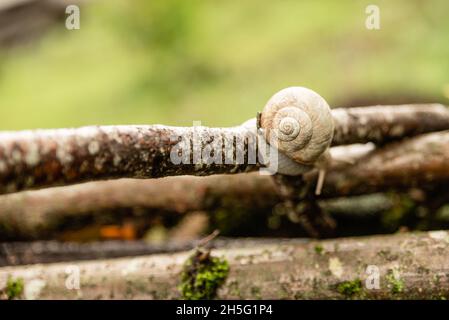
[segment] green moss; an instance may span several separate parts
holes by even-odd
[[[403,291],[404,287],[404,282],[399,277],[395,277],[393,272],[391,270],[385,277],[387,281],[391,288],[391,293],[395,294],[400,293]]]
[[[318,244],[314,247],[315,252],[320,255],[324,253],[324,249],[322,245]]]
[[[359,278],[351,281],[345,281],[339,284],[338,283],[337,290],[338,292],[346,296],[347,297],[351,297],[360,294],[362,290],[362,282]]]
[[[9,300],[11,300],[16,299],[21,297],[24,289],[24,284],[23,279],[19,278],[15,279],[11,278],[8,278],[8,279],[5,290],[6,295]]]
[[[181,284],[179,287],[183,298],[189,300],[213,299],[216,295],[216,291],[224,282],[229,272],[229,265],[226,260],[210,256],[210,252],[197,249],[195,252],[185,263],[181,277]]]

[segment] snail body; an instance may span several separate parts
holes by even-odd
[[[270,98],[263,110],[260,119],[260,127],[267,142],[279,151],[281,161],[284,156],[305,168],[315,166],[328,156],[328,151],[333,137],[334,129],[334,124],[329,105],[320,95],[309,89],[302,87],[290,87],[280,91]],[[295,175],[287,171],[285,174]]]

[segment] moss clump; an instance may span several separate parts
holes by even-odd
[[[400,293],[403,291],[404,287],[404,282],[399,277],[395,277],[395,276],[393,272],[389,272],[385,277],[391,288],[391,293],[395,294]]]
[[[19,278],[15,279],[11,278],[8,278],[5,290],[5,292],[7,299],[11,300],[16,299],[21,297],[24,289],[24,284],[23,279]]]
[[[191,300],[213,299],[216,295],[216,291],[224,282],[229,272],[229,266],[226,260],[215,257],[211,257],[210,252],[197,249],[191,257],[185,263],[181,277],[181,284],[179,288],[184,299]]]
[[[362,290],[362,282],[359,278],[351,281],[345,281],[339,284],[338,283],[337,290],[338,292],[348,297],[352,297],[352,296],[360,294]]]
[[[324,253],[324,249],[322,245],[318,244],[314,247],[315,252],[320,255]]]

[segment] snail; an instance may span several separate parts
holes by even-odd
[[[320,169],[316,192],[319,194],[323,183],[325,170],[330,161],[329,147],[332,141],[334,130],[334,123],[329,106],[323,98],[312,90],[302,87],[290,87],[280,91],[270,98],[259,117],[257,127],[262,133],[266,141],[278,151],[278,168],[277,172],[286,175],[298,175],[316,168]]]

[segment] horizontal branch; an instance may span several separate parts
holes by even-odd
[[[100,216],[106,213],[115,215],[118,221],[125,210],[138,212],[138,216],[142,216],[143,212],[147,215],[155,215],[159,212],[169,212],[182,215],[189,212],[201,210],[210,210],[220,207],[226,207],[226,200],[230,201],[238,199],[238,206],[256,209],[269,208],[279,200],[275,185],[271,177],[254,174],[239,174],[235,175],[219,175],[204,177],[185,176],[146,180],[132,179],[126,179],[92,182],[76,185],[16,193],[0,196],[0,226],[3,230],[3,236],[9,235],[22,239],[40,239],[45,238],[61,229],[71,219],[79,221],[84,217],[95,216]]]
[[[198,245],[201,240],[171,240],[160,243],[153,243],[141,240],[131,241],[121,241],[117,240],[101,241],[97,241],[85,243],[81,242],[45,241],[19,242],[0,242],[0,267],[22,265],[62,262],[86,260],[98,260],[125,257],[131,257],[164,253],[173,253],[192,250]],[[221,237],[214,240],[213,244],[214,248],[226,249],[233,248],[249,247],[257,245],[284,243],[297,243],[309,241],[305,238],[299,239],[257,238],[223,238]]]
[[[229,128],[210,128],[202,127],[180,128],[154,125],[156,126],[122,126],[88,127],[72,129],[44,130],[0,133],[0,193],[7,193],[34,188],[78,183],[91,180],[122,178],[152,178],[177,175],[207,175],[223,173],[237,173],[257,170],[259,165],[256,153],[257,140],[254,134],[255,129],[244,126]],[[449,129],[449,112],[443,105],[429,104],[345,109],[336,109],[332,111],[335,122],[335,136],[332,145],[337,145],[371,141],[379,143],[426,132]],[[200,150],[215,157],[212,163],[201,161],[201,156],[193,152],[188,156],[188,161],[177,164],[170,156],[178,145],[179,140],[184,139],[186,146],[193,146],[194,151],[198,138],[200,142]],[[246,156],[237,162],[237,152]]]
[[[445,230],[432,232],[352,238],[303,243],[279,242],[275,244],[263,244],[246,247],[212,250],[212,255],[222,257],[228,261],[230,270],[224,284],[218,291],[218,299],[340,299],[344,298],[373,299],[447,299],[449,295],[449,245],[449,234]],[[36,299],[165,299],[181,298],[178,289],[181,279],[182,267],[190,253],[180,253],[84,262],[76,262],[0,268],[0,288],[5,288],[8,279],[15,281],[22,279],[24,286],[21,298]],[[79,290],[77,286],[77,276],[79,276]]]
[[[24,192],[0,196],[0,225],[13,234],[26,238],[37,238],[57,230],[67,218],[99,214],[116,211],[126,208],[144,208],[150,213],[159,211],[183,214],[188,212],[201,210],[206,211],[228,206],[235,202],[242,208],[264,209],[271,208],[283,200],[279,188],[273,177],[252,173],[235,175],[221,175],[206,177],[172,177],[150,180],[136,180],[128,179],[94,182],[78,185]],[[368,146],[359,145],[335,147],[330,150],[333,157],[338,159],[344,156],[348,160],[354,160],[354,165],[337,161],[327,172],[321,197],[325,198],[374,193],[394,189],[404,189],[416,186],[425,186],[449,181],[449,131],[423,135],[400,142],[395,142],[374,150]],[[304,183],[296,187],[296,193],[301,193],[300,188],[305,187],[313,188],[317,180],[316,173],[309,173],[304,178]]]
[[[228,165],[224,163],[200,163],[196,160],[194,151],[188,157],[188,161],[176,163],[171,159],[172,149],[184,138],[189,148],[193,143],[208,144],[211,138],[217,137],[226,142],[221,145],[223,156],[227,151],[226,147],[231,146],[231,151],[236,150],[235,143],[241,141],[240,149],[243,154],[248,154],[248,146],[257,144],[250,142],[256,137],[243,127],[227,128],[221,129],[217,128],[195,127],[188,128],[156,126],[122,126],[88,127],[73,129],[44,130],[0,133],[0,193],[10,192],[37,187],[76,183],[85,181],[128,177],[133,178],[153,178],[177,175],[203,175],[244,172],[257,169],[256,162],[243,161],[239,164]]]
[[[376,106],[366,107],[340,108],[332,110],[335,126],[333,145],[342,145],[358,143],[373,142],[377,144],[383,144],[390,141],[435,131],[449,130],[449,109],[443,105],[439,104],[413,104],[410,105]]]
[[[326,178],[325,186],[323,190],[324,196],[364,194],[381,191],[389,187],[420,187],[449,180],[449,130],[422,135],[399,142],[394,142],[360,157],[358,161],[353,165],[348,166],[342,170],[330,170]]]

